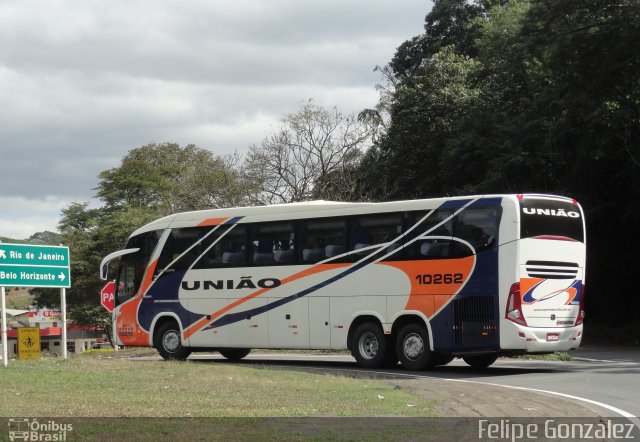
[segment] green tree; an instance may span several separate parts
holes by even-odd
[[[112,347],[116,344],[113,341],[113,336],[112,315],[100,305],[85,305],[81,307],[76,306],[72,311],[71,314],[74,324],[81,326],[95,328],[95,330],[107,336],[108,340]]]
[[[591,311],[611,322],[637,320],[634,312],[640,308],[639,297],[629,296],[626,281],[610,276],[638,273],[640,266],[634,252],[640,245],[640,238],[633,234],[640,223],[640,59],[640,3],[633,0],[565,0],[561,2],[533,3],[524,23],[521,39],[529,43],[531,51],[545,68],[549,78],[548,87],[540,91],[540,104],[546,106],[547,118],[546,145],[554,154],[554,173],[558,180],[557,191],[575,196],[582,202],[587,212],[587,229],[589,241],[588,286]],[[611,239],[613,231],[628,234],[624,248]],[[623,313],[614,306],[625,305]]]
[[[410,198],[441,195],[450,193],[443,182],[443,174],[439,167],[445,146],[452,133],[454,125],[478,98],[478,90],[470,83],[470,77],[477,68],[477,61],[467,56],[456,53],[453,46],[446,46],[422,63],[422,67],[409,78],[402,81],[395,88],[390,109],[391,121],[385,133],[374,148],[369,151],[363,165],[367,171],[368,188],[374,189],[373,196],[378,199]]]
[[[94,236],[96,232],[100,209],[88,209],[88,203],[73,203],[62,210],[62,217],[59,223],[60,242],[69,247],[72,287],[67,290],[67,303],[71,306],[82,304],[90,300],[89,294],[97,294],[100,289],[100,280],[94,276],[101,259],[101,251],[95,247],[95,240]],[[60,305],[60,293],[58,289],[32,289],[31,292],[34,296],[37,305],[51,307]]]
[[[251,185],[241,180],[238,168],[239,159],[237,155],[225,156],[216,156],[210,151],[191,145],[182,147],[174,143],[165,143],[160,145],[152,144],[133,149],[124,157],[120,166],[101,173],[97,196],[104,201],[107,208],[118,210],[124,207],[149,208],[161,214],[167,214],[204,208],[216,208],[241,205],[251,191]]]
[[[97,194],[104,204],[97,208],[91,208],[88,203],[74,203],[63,209],[59,227],[62,243],[70,247],[72,286],[67,292],[70,316],[77,324],[93,326],[110,333],[107,315],[99,304],[99,292],[104,284],[99,275],[99,266],[103,257],[124,245],[129,235],[137,228],[159,217],[178,211],[234,206],[245,199],[252,186],[241,180],[237,166],[238,160],[234,157],[219,157],[206,150],[190,145],[184,147],[171,143],[160,144],[152,144],[133,149],[124,157],[120,166],[101,173]],[[34,292],[36,301],[40,305],[59,306],[59,290],[40,290]],[[110,277],[115,277],[113,267]]]
[[[615,274],[636,274],[640,266],[633,253],[640,245],[640,238],[631,234],[623,249],[612,238],[612,232],[634,232],[640,221],[640,70],[640,3],[634,0],[563,0],[551,2],[524,0],[472,2],[439,0],[427,17],[425,33],[404,43],[383,73],[388,80],[379,108],[389,111],[384,133],[362,161],[361,167],[369,186],[377,199],[405,198],[452,194],[541,192],[562,194],[578,198],[586,209],[588,244],[588,313],[595,312],[602,318],[635,320],[634,313],[640,306],[638,297],[628,297],[624,280],[610,277]],[[621,314],[617,307],[622,301],[628,308]]]
[[[425,32],[408,40],[400,45],[389,65],[393,77],[399,81],[412,77],[416,74],[420,75],[423,62],[436,54],[445,47],[452,46],[455,52],[464,56],[475,56],[477,52],[475,41],[481,25],[476,19],[487,13],[494,1],[484,1],[470,2],[466,0],[435,0],[431,10],[425,18]]]
[[[549,152],[544,141],[545,124],[544,107],[537,99],[547,80],[546,70],[530,52],[530,48],[519,39],[523,20],[530,7],[529,1],[512,0],[493,8],[488,16],[478,19],[482,24],[476,38],[477,54],[477,66],[470,79],[480,96],[453,124],[452,136],[448,140],[440,166],[443,171],[443,181],[452,193],[476,193],[537,191],[542,192],[554,190],[557,183],[549,166],[553,154]]]

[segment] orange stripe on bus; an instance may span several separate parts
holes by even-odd
[[[213,322],[219,317],[236,307],[246,302],[259,296],[272,289],[271,287],[261,289],[228,305],[212,314],[208,318],[205,316],[184,331],[184,337],[187,339],[209,323]],[[348,266],[351,264],[319,264],[283,279],[280,286],[311,275],[321,272]]]
[[[142,284],[138,293],[144,295],[149,288],[153,280],[153,275],[158,262],[157,258],[148,266],[144,276]]]
[[[222,224],[230,218],[211,218],[203,221],[198,224],[198,226],[202,227],[209,226],[213,226]]]
[[[453,298],[470,277],[475,263],[475,256],[464,257],[466,258],[450,259],[384,262],[380,264],[400,269],[407,275],[411,284],[411,291],[405,309],[422,311],[429,319]],[[436,275],[439,279],[435,279]]]

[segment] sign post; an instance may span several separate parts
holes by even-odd
[[[63,359],[68,359],[67,338],[67,322],[66,299],[66,288],[60,288],[61,299],[61,303],[62,325],[62,335]]]
[[[62,320],[62,336],[63,356],[67,360],[66,301],[66,288],[70,288],[70,267],[69,248],[61,246],[22,244],[8,244],[0,243],[0,287],[2,287],[2,329],[3,359],[4,367],[8,364],[6,334],[5,286],[25,287],[60,288]]]
[[[1,328],[2,326],[2,346],[3,350],[2,351],[3,363],[4,367],[8,367],[8,360],[7,339],[7,335],[6,312],[5,287],[3,285],[1,288],[1,293],[2,323]]]

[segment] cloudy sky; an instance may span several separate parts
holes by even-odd
[[[282,115],[296,111],[302,101],[311,98],[322,106],[336,106],[346,114],[373,106],[377,100],[376,84],[382,80],[372,68],[389,62],[398,44],[423,31],[424,18],[432,4],[427,0],[206,0],[199,1],[137,0],[117,2],[98,0],[22,0],[0,2],[0,236],[25,238],[38,231],[56,229],[61,209],[71,202],[91,200],[100,171],[116,167],[129,149],[153,142],[193,143],[216,153],[244,152],[278,127]]]

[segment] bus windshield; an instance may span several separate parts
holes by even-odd
[[[553,237],[573,240],[580,242],[584,242],[583,221],[581,211],[578,205],[563,201],[543,199],[526,198],[520,201],[521,213],[521,238],[544,237]]]
[[[137,252],[125,255],[121,258],[120,265],[118,270],[116,288],[116,305],[121,304],[135,295],[139,289],[144,273],[162,232],[160,230],[143,233],[130,238],[125,248],[130,249],[139,248]]]

